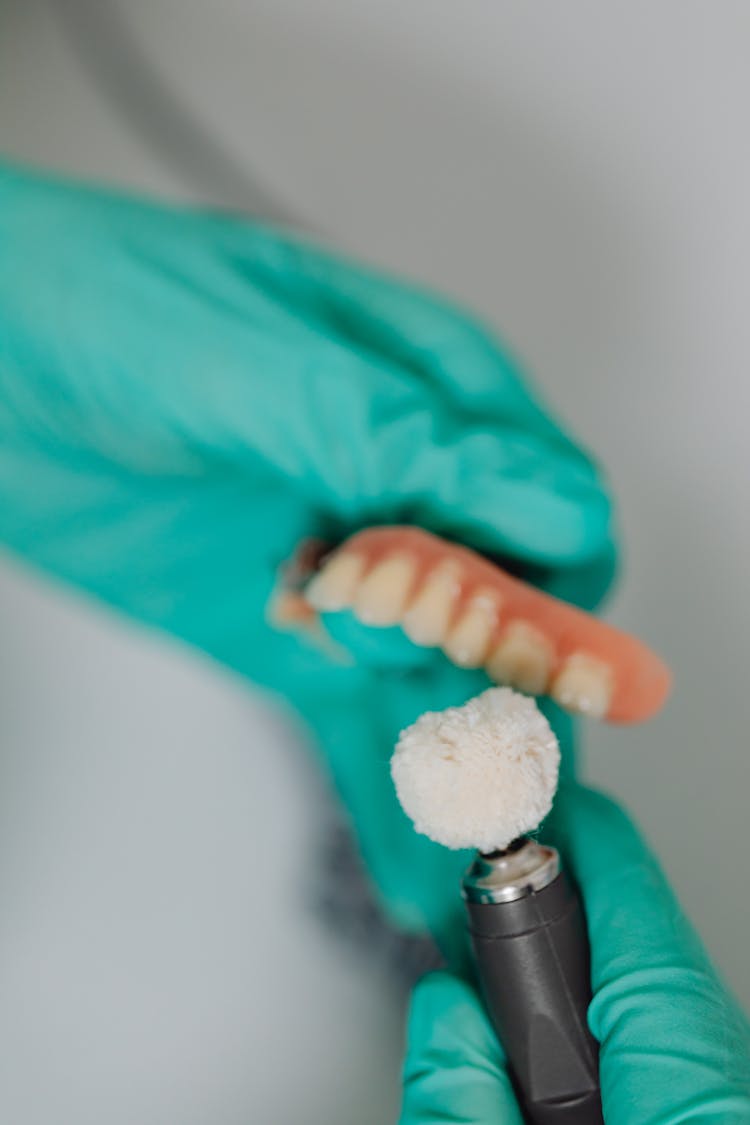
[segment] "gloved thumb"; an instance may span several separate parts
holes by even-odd
[[[468,983],[448,973],[438,972],[423,978],[414,991],[408,1026],[407,1053],[404,1068],[404,1089],[400,1125],[433,1125],[437,1121],[450,1125],[522,1125],[522,1118],[504,1062],[504,1056],[476,993]]]
[[[588,1016],[592,1032],[601,1043],[601,1086],[606,1119],[616,1125],[679,1122],[750,1122],[750,1030],[746,1019],[722,984],[652,854],[625,813],[602,795],[571,784],[562,787],[548,825],[582,891],[591,945],[593,999]]]

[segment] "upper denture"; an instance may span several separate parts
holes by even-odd
[[[643,720],[659,709],[667,694],[671,677],[665,666],[642,642],[535,588],[472,551],[413,527],[386,527],[360,531],[324,561],[320,571],[304,592],[311,605],[322,612],[351,608],[364,623],[381,626],[399,624],[416,644],[442,647],[450,659],[463,667],[485,667],[490,677],[534,694],[548,691],[565,708],[624,722]]]

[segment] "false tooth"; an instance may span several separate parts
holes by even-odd
[[[542,633],[529,623],[519,620],[509,624],[485,666],[490,678],[498,682],[508,683],[527,694],[539,694],[544,691],[548,680],[552,663],[552,652],[550,644]]]
[[[457,622],[449,632],[443,647],[447,656],[460,667],[473,668],[481,666],[486,656],[498,618],[498,599],[489,591],[480,590],[474,595]]]
[[[268,606],[268,620],[279,629],[293,629],[300,625],[313,622],[317,619],[314,609],[302,595],[296,591],[281,589],[274,594]]]
[[[441,645],[450,625],[456,598],[460,592],[460,569],[453,562],[446,562],[439,565],[427,576],[420,591],[404,615],[401,624],[406,634],[416,644],[427,647]]]
[[[383,627],[398,624],[403,614],[416,576],[416,563],[413,557],[407,554],[392,554],[376,564],[361,582],[354,596],[353,610],[358,619],[367,625]]]
[[[611,700],[613,687],[611,670],[607,664],[599,659],[582,652],[572,654],[566,658],[551,687],[551,695],[559,703],[567,709],[594,717],[600,718],[607,714]]]
[[[332,557],[306,587],[305,596],[308,602],[317,610],[323,612],[334,612],[347,608],[351,605],[365,566],[364,557],[350,551],[342,551]]]

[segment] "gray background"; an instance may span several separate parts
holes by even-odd
[[[627,564],[609,617],[653,642],[674,667],[678,688],[665,715],[641,730],[586,729],[586,773],[628,803],[647,831],[715,958],[745,1002],[750,1001],[748,888],[744,868],[749,761],[746,740],[748,617],[747,449],[750,259],[749,8],[741,2],[537,0],[535,4],[321,0],[168,0],[107,4],[0,0],[0,149],[12,154],[174,197],[243,204],[256,197],[258,175],[269,199],[357,255],[438,286],[481,311],[521,353],[547,398],[607,466],[619,504]],[[0,566],[0,1117],[17,1123],[387,1121],[395,1115],[401,1012],[377,972],[333,948],[301,904],[319,812],[315,782],[290,731],[237,684],[166,641],[149,637],[4,562]],[[301,933],[289,978],[268,980],[277,947],[292,948]],[[123,62],[107,33],[113,13],[120,16],[119,42],[137,51]],[[295,888],[291,903],[269,893],[273,883]],[[144,61],[159,73],[152,90]]]

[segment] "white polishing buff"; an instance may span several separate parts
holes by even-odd
[[[486,853],[507,847],[516,837],[536,828],[550,810],[557,784],[560,758],[559,744],[549,724],[532,699],[507,688],[491,688],[460,707],[424,714],[401,734],[390,767],[400,803],[418,832],[449,848],[476,848]]]

